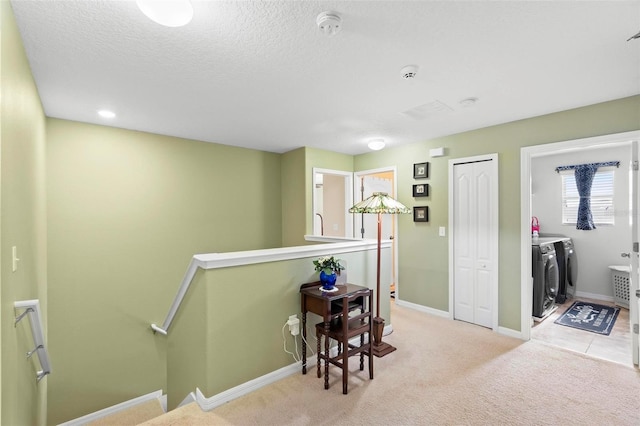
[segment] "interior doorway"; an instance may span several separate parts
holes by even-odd
[[[318,236],[353,238],[353,217],[347,210],[353,203],[353,173],[342,171],[318,168],[313,168],[313,235]]]
[[[588,150],[621,147],[627,147],[630,152],[640,137],[640,131],[623,133],[522,148],[521,153],[521,268],[521,333],[523,339],[528,340],[532,338],[532,327],[533,323],[531,314],[532,300],[533,293],[531,247],[531,220],[533,199],[536,189],[532,187],[532,159],[545,156],[579,153]],[[623,242],[623,247],[629,247],[623,251],[631,252],[631,276],[630,301],[628,333],[631,337],[627,353],[632,355],[629,359],[638,364],[638,335],[633,333],[633,324],[638,324],[638,299],[633,297],[638,286],[637,252],[632,252],[631,247],[632,241],[638,241],[638,234],[636,229],[629,228],[629,241]],[[636,224],[638,220],[638,207],[637,202],[630,202],[621,220]],[[629,173],[629,198],[637,194],[637,171]],[[637,151],[626,159],[624,167],[628,167],[638,160]],[[580,272],[578,272],[577,289],[580,294]],[[581,299],[589,295],[579,295]]]
[[[367,198],[375,192],[387,192],[391,197],[396,198],[397,189],[396,180],[396,167],[386,167],[382,168],[362,171],[355,173],[354,184],[354,204]],[[397,215],[382,214],[382,224],[381,239],[388,239],[392,241],[392,258],[391,297],[398,297],[399,291],[397,268]],[[369,214],[355,214],[354,217],[354,238],[377,239],[377,215]]]

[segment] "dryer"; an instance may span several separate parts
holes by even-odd
[[[558,292],[560,281],[558,263],[554,244],[557,240],[538,238],[533,241],[532,246],[532,265],[533,287],[533,297],[532,316],[536,319],[542,320],[557,308],[555,303]]]
[[[577,275],[578,267],[574,244],[570,238],[563,241],[563,245],[565,270],[565,280],[564,284],[566,297],[570,299],[576,296]]]

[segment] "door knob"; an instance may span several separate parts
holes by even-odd
[[[395,239],[394,238],[394,236],[392,235],[388,238],[391,240]]]
[[[621,253],[621,257],[625,257],[630,258],[630,253]]]

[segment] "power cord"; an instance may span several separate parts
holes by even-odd
[[[290,352],[292,351],[287,350],[286,343],[285,328],[289,325],[286,321],[282,328],[283,346],[283,348],[286,353],[291,355],[295,362],[301,362],[301,358],[298,352],[297,345],[297,340],[294,335],[294,342],[295,340],[296,353]]]

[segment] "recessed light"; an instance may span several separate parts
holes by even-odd
[[[382,149],[386,146],[385,145],[384,139],[373,139],[368,143],[368,147],[372,150],[377,151]]]
[[[137,0],[136,2],[139,8],[148,18],[161,25],[169,27],[180,27],[189,23],[193,17],[193,8],[190,0]]]
[[[98,115],[99,115],[103,118],[110,119],[115,118],[116,114],[112,111],[104,109],[102,109],[97,111]]]

